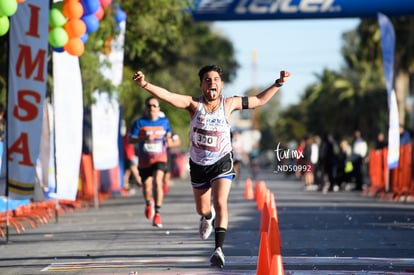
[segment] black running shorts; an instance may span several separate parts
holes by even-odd
[[[158,162],[146,168],[139,168],[139,173],[143,183],[147,178],[148,178],[153,176],[156,170],[160,170],[165,171],[166,162]]]
[[[219,178],[226,178],[233,179],[235,174],[234,172],[233,161],[231,153],[229,153],[215,163],[214,164],[205,166],[194,163],[191,159],[189,160],[190,168],[190,172],[191,182],[194,188],[199,189],[204,189],[210,187],[210,183],[215,180]]]

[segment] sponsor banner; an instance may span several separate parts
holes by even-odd
[[[43,108],[43,118],[41,139],[40,148],[40,152],[39,157],[37,161],[37,169],[36,167],[37,172],[35,190],[33,198],[33,201],[44,201],[46,197],[44,191],[48,190],[48,174],[49,168],[50,146],[50,133],[49,116],[48,103],[46,99]]]
[[[119,113],[119,105],[116,100],[110,99],[108,93],[100,93],[96,91],[94,95],[96,103],[92,105],[91,111],[92,115],[92,132],[93,152],[92,150],[94,168],[97,170],[102,170],[114,168],[118,165],[118,147]]]
[[[381,13],[378,13],[378,21],[380,28],[381,34],[382,54],[384,70],[387,92],[388,96],[390,96],[393,89],[394,64],[395,44],[396,38],[394,28],[392,23],[387,16]]]
[[[124,46],[124,42],[126,23],[127,22],[123,21],[118,24],[119,32],[116,36],[111,42],[111,48],[110,53],[105,55],[103,54],[100,55],[101,63],[102,64],[108,63],[110,66],[102,65],[101,69],[102,74],[108,79],[111,80],[112,84],[117,87],[121,84],[123,75],[123,66]]]
[[[396,97],[394,89],[388,98],[389,112],[389,118],[388,141],[388,168],[393,169],[397,167],[399,162],[400,152],[400,141],[399,122],[399,118],[397,102]]]
[[[55,160],[55,139],[54,134],[55,130],[54,123],[54,113],[53,106],[50,102],[47,105],[49,117],[49,133],[50,135],[48,141],[49,139],[49,161],[48,165],[47,182],[47,187],[45,190],[45,195],[47,199],[48,199],[52,198],[48,195],[51,193],[52,194],[56,193],[56,181]]]
[[[378,12],[382,12],[390,16],[409,16],[414,14],[414,1],[404,0],[301,0],[200,0],[195,2],[194,8],[191,12],[195,20],[202,21],[233,20],[299,19],[339,18],[349,18],[370,17],[375,18]]]
[[[118,101],[114,98],[109,98],[108,94],[102,91],[96,91],[94,95],[96,102],[92,107],[92,125],[93,147],[93,158],[94,168],[98,170],[103,170],[115,168],[119,165],[119,152],[122,147],[118,147],[119,139],[120,111]],[[126,24],[125,20],[118,23],[119,32],[111,42],[111,48],[109,54],[100,54],[101,64],[109,64],[109,66],[104,65],[100,68],[102,73],[107,79],[111,80],[112,84],[117,87],[121,84],[122,80],[124,48],[124,41]],[[121,181],[122,175],[119,175]]]
[[[83,106],[82,83],[79,61],[78,57],[70,55],[65,52],[59,53],[53,52],[53,75],[54,83],[53,100],[55,139],[56,189],[56,194],[48,194],[52,197],[62,199],[75,200],[77,194],[82,147]]]
[[[381,13],[378,13],[378,21],[381,32],[382,54],[386,84],[388,98],[389,116],[388,145],[388,164],[389,170],[398,167],[399,157],[400,138],[399,127],[399,118],[397,102],[395,92],[393,88],[394,65],[395,43],[395,32],[392,23],[387,16]]]
[[[43,107],[46,90],[47,78],[48,34],[49,29],[48,20],[43,20],[49,16],[49,1],[39,0],[33,0],[19,3],[17,12],[10,17],[9,46],[9,72],[7,112],[8,144],[8,168],[7,191],[5,187],[0,188],[12,199],[32,199],[36,177],[36,167],[39,155],[43,115]],[[6,185],[5,177],[2,177],[1,185]],[[2,168],[2,173],[7,171]]]

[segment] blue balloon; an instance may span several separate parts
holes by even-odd
[[[53,51],[56,52],[60,53],[65,51],[63,47],[60,47],[56,48],[58,47],[53,47]]]
[[[88,38],[88,33],[87,32],[80,37],[81,41],[85,44],[87,42]]]
[[[85,24],[86,25],[87,33],[91,33],[97,31],[99,27],[100,24],[98,19],[92,14],[88,15],[86,15],[81,18]]]
[[[120,7],[117,7],[116,12],[115,19],[117,23],[119,23],[126,20],[127,15],[126,14]]]
[[[84,15],[95,14],[93,13],[97,12],[100,6],[101,5],[99,0],[81,0],[81,3],[83,7],[84,11]]]

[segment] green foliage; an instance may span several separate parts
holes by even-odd
[[[305,123],[306,121],[305,108],[301,106],[304,103],[295,105],[294,105],[280,112],[280,118],[278,119],[274,128],[275,130],[275,135],[280,142],[286,144],[291,140],[299,140],[306,134],[308,130],[306,128]]]
[[[134,68],[138,67],[145,68],[146,73],[153,73],[157,71],[161,68],[175,63],[181,47],[183,44],[183,37],[180,32],[184,27],[183,22],[183,18],[186,14],[182,11],[187,7],[185,1],[171,0],[158,0],[154,1],[122,1],[121,7],[128,15],[126,23],[127,27],[125,39],[125,65]]]
[[[373,138],[386,121],[387,107],[387,103],[386,92],[384,88],[374,82],[363,90],[356,86],[360,83],[351,81],[343,76],[327,70],[325,70],[322,76],[320,76],[320,83],[315,85],[309,86],[305,93],[304,100],[307,120],[305,124],[310,133],[321,134],[329,132],[340,136],[344,136],[348,135],[358,128],[362,130],[366,137]]]

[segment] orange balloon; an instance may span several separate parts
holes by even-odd
[[[71,38],[64,46],[64,50],[70,54],[70,55],[77,56],[81,56],[84,52],[85,48],[83,43],[81,39],[79,38]]]
[[[64,2],[63,9],[62,13],[63,11],[64,16],[70,19],[74,18],[78,19],[82,17],[84,10],[82,4],[78,1],[66,1],[68,2]]]
[[[81,37],[86,31],[86,26],[84,22],[80,19],[70,19],[64,26],[64,28],[68,34],[69,38]]]
[[[26,0],[17,0],[17,3],[22,3]]]

